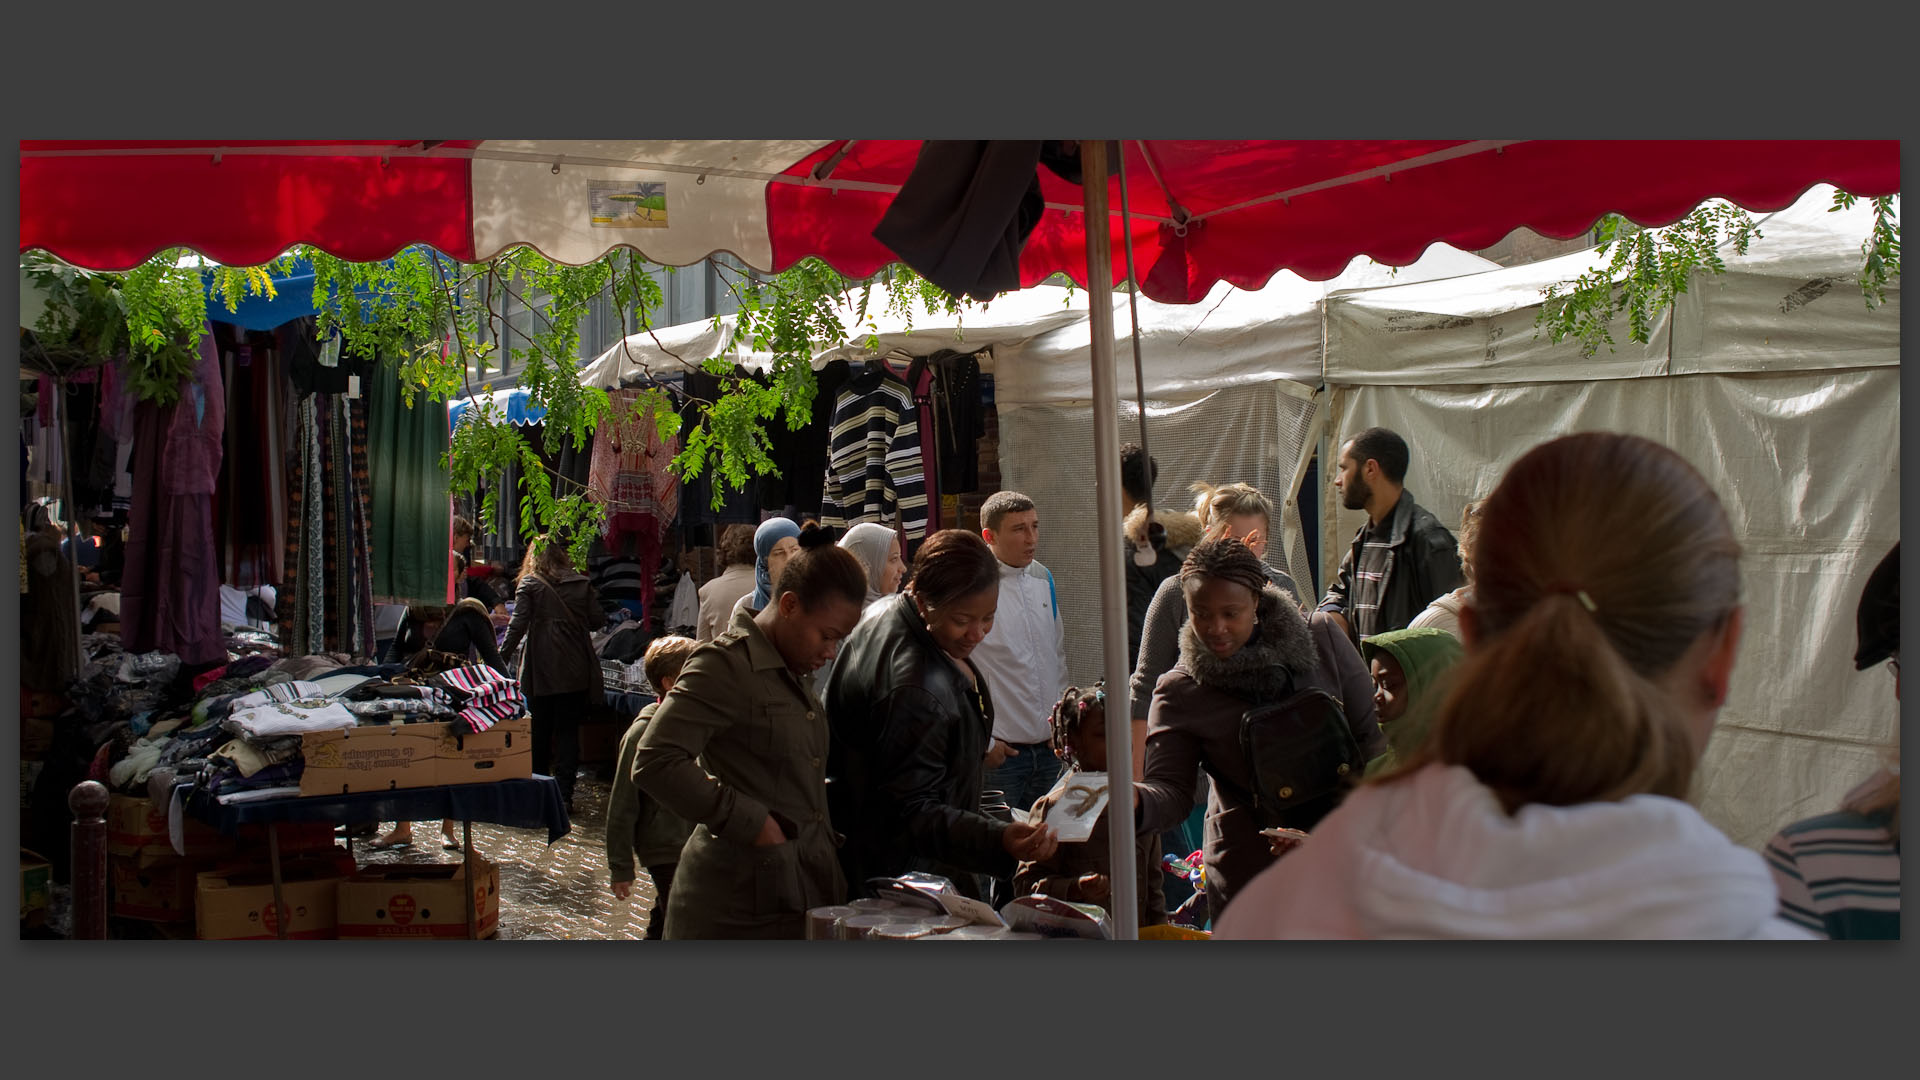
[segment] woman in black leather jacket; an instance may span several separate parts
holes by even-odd
[[[998,598],[999,563],[979,535],[948,529],[929,538],[918,553],[907,592],[880,602],[886,609],[865,620],[843,643],[825,694],[833,742],[827,767],[829,805],[835,829],[845,837],[839,856],[850,890],[861,894],[868,878],[920,871],[949,878],[966,896],[981,897],[974,873],[1010,877],[1018,859],[1047,859],[1058,841],[1048,827],[997,821],[981,813],[981,795],[992,726],[992,698],[985,679],[967,657],[991,629]]]

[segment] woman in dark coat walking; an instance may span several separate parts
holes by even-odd
[[[532,723],[532,769],[537,773],[553,776],[571,810],[579,753],[579,725],[591,702],[604,695],[603,677],[590,635],[607,621],[591,581],[570,564],[565,546],[558,540],[545,535],[537,538],[520,576],[513,611],[500,654],[510,658],[524,644],[518,663],[518,678],[528,702]]]
[[[905,593],[879,602],[885,609],[862,622],[844,644],[827,687],[826,704],[833,734],[828,793],[835,828],[846,837],[839,856],[851,891],[861,893],[868,878],[920,871],[949,878],[965,895],[981,897],[975,874],[1009,878],[1019,859],[1042,860],[1051,855],[1057,842],[1050,828],[990,819],[980,809],[993,714],[990,687],[968,656],[991,629],[998,599],[999,563],[980,536],[960,530],[945,530],[928,539],[915,558],[913,577]]]

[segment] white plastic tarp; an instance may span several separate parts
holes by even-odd
[[[1268,493],[1275,507],[1266,561],[1287,570],[1307,589],[1297,513],[1282,502],[1291,489],[1296,463],[1314,435],[1318,404],[1313,393],[1296,384],[1277,381],[1259,385],[1229,387],[1180,402],[1149,405],[1152,453],[1161,466],[1157,491],[1163,508],[1191,508],[1188,484],[1247,482]],[[1098,585],[1098,526],[1094,491],[1086,470],[1093,425],[1090,402],[998,406],[1001,489],[1019,491],[1034,499],[1040,518],[1038,559],[1053,572],[1065,627],[1070,677],[1079,686],[1099,677],[1103,668]],[[1139,422],[1130,402],[1122,402],[1122,438]]]
[[[1752,243],[1746,256],[1725,253],[1726,273],[1700,276],[1675,304],[1672,367],[1673,373],[1842,369],[1899,364],[1899,278],[1886,287],[1886,305],[1869,312],[1858,279],[1863,260],[1861,245],[1872,227],[1872,209],[1864,200],[1847,210],[1831,211],[1833,188],[1821,184],[1784,211],[1758,218],[1763,236]]]
[[[1406,435],[1414,451],[1406,483],[1417,499],[1453,528],[1466,501],[1490,491],[1506,468],[1527,449],[1554,436],[1585,430],[1625,431],[1662,441],[1695,464],[1720,496],[1741,540],[1745,631],[1732,691],[1701,769],[1696,800],[1705,814],[1738,842],[1758,847],[1782,824],[1835,807],[1846,791],[1870,773],[1894,738],[1897,713],[1891,682],[1882,672],[1853,672],[1854,611],[1865,576],[1898,538],[1898,370],[1868,369],[1753,377],[1700,376],[1492,387],[1363,387],[1340,393],[1339,439],[1376,424]],[[1342,510],[1335,529],[1349,538],[1364,515]]]
[[[1060,327],[1076,327],[1084,340],[1087,305],[1084,291],[1046,285],[1013,293],[956,315],[928,314],[915,298],[911,319],[889,312],[889,290],[877,284],[872,290],[864,320],[859,311],[860,292],[856,290],[840,308],[846,344],[831,343],[812,359],[816,368],[837,358],[858,359],[874,351],[898,350],[917,357],[948,349],[975,349],[1012,344]],[[645,371],[661,377],[678,374],[722,353],[733,332],[735,317],[729,315],[631,335],[613,345],[581,370],[581,384],[608,389],[636,383]],[[772,362],[772,355],[743,346],[725,354],[725,358],[751,371],[764,370]]]
[[[1864,206],[1829,214],[1833,190],[1820,186],[1779,214],[1759,217],[1763,234],[1743,257],[1726,252],[1726,275],[1699,274],[1645,348],[1626,346],[1583,362],[1574,343],[1553,346],[1531,334],[1541,286],[1595,262],[1590,253],[1449,281],[1334,295],[1328,303],[1328,382],[1335,387],[1331,445],[1377,423],[1406,435],[1413,451],[1406,486],[1452,528],[1465,502],[1490,492],[1508,466],[1533,445],[1575,430],[1610,430],[1642,434],[1670,446],[1699,468],[1724,502],[1742,545],[1746,628],[1732,692],[1702,764],[1695,798],[1707,816],[1741,843],[1758,847],[1781,825],[1828,809],[1886,758],[1898,722],[1891,681],[1878,672],[1854,673],[1855,609],[1867,573],[1899,537],[1899,294],[1889,287],[1885,306],[1868,311],[1856,282],[1872,212]],[[1338,558],[1365,515],[1343,509],[1327,488],[1325,551]]]
[[[1435,244],[1415,263],[1397,270],[1357,257],[1343,274],[1326,282],[1311,282],[1281,270],[1259,291],[1244,291],[1220,282],[1202,303],[1168,306],[1142,298],[1138,303],[1141,362],[1148,404],[1185,400],[1232,386],[1265,384],[1280,379],[1315,387],[1320,384],[1323,351],[1321,305],[1327,295],[1338,290],[1470,274],[1496,267],[1494,263],[1443,244]],[[1076,323],[994,351],[996,402],[1030,404],[1084,401],[1091,396],[1090,347],[1086,326]],[[1122,397],[1134,394],[1132,320],[1124,294],[1116,294],[1114,312],[1115,358]]]

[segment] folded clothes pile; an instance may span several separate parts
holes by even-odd
[[[527,702],[517,681],[501,674],[485,664],[462,667],[436,675],[430,682],[437,684],[456,699],[458,711],[454,728],[477,733],[487,731],[499,722],[516,718],[527,713]]]

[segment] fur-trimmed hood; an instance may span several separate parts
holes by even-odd
[[[471,609],[483,616],[490,616],[489,610],[483,602],[473,597],[467,597],[460,600],[452,610]]]
[[[1192,512],[1157,510],[1153,518],[1163,527],[1163,548],[1183,554],[1201,539],[1203,531],[1198,519]],[[1146,506],[1142,504],[1136,506],[1124,519],[1124,532],[1127,540],[1137,548],[1148,546]]]
[[[1281,700],[1306,675],[1317,669],[1320,660],[1307,621],[1281,589],[1269,583],[1260,596],[1255,637],[1235,655],[1224,659],[1215,656],[1199,639],[1190,621],[1182,625],[1180,640],[1180,668],[1201,685],[1258,704]]]

